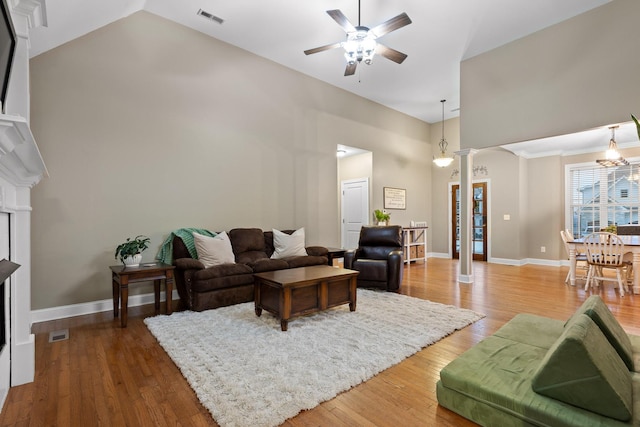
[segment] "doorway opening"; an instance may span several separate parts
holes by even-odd
[[[487,182],[473,182],[472,232],[472,240],[473,260],[482,261],[487,261],[488,235],[487,216],[489,197],[487,189]],[[459,260],[460,244],[460,184],[453,184],[451,194],[451,243],[452,257]]]
[[[373,165],[373,152],[349,146],[337,145],[339,195],[341,238],[341,247],[345,249],[357,248],[361,226],[371,223],[370,197],[370,193]]]

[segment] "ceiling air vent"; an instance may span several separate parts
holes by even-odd
[[[222,24],[225,20],[221,18],[205,11],[201,9],[200,8],[196,14],[204,17],[210,20],[217,22],[218,24]]]

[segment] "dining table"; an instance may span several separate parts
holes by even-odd
[[[625,253],[629,253],[632,254],[633,266],[633,293],[636,294],[640,293],[640,235],[621,235],[619,236],[624,244]],[[576,278],[576,255],[580,252],[584,253],[585,252],[582,238],[578,238],[567,242],[569,250],[570,274],[570,282],[571,286],[575,286]]]

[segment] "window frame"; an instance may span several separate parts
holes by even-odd
[[[565,228],[569,230],[576,238],[581,236],[582,230],[574,230],[573,212],[572,193],[573,188],[572,185],[573,171],[589,169],[597,170],[602,169],[610,169],[599,165],[593,161],[589,162],[575,163],[565,164],[565,170],[564,174],[565,182],[565,203],[564,207],[565,215]],[[610,204],[607,197],[607,203],[600,202],[598,209],[600,222],[604,216],[606,219],[609,211],[608,207],[614,208],[620,204],[616,203]],[[624,205],[630,205],[640,212],[640,192],[637,192],[637,199],[633,202],[632,191],[628,192]],[[631,165],[640,169],[640,157],[626,158]],[[638,185],[640,188],[640,181]]]

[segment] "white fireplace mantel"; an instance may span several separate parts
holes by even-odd
[[[31,189],[48,173],[28,124],[24,118],[18,116],[0,115],[0,212],[9,214],[11,219],[9,223],[10,259],[22,266],[11,276],[10,284],[8,288],[10,305],[9,332],[7,341],[10,347],[10,385],[15,386],[33,381],[35,370],[35,340],[31,330],[31,207],[30,195]],[[3,372],[1,376],[5,379],[8,372]]]
[[[10,350],[10,359],[8,365],[5,351],[0,352],[0,409],[6,397],[8,385],[14,386],[34,381],[35,370],[35,338],[31,330],[31,189],[44,177],[49,175],[29,125],[30,104],[29,77],[29,29],[46,23],[45,0],[8,0],[11,9],[13,22],[18,38],[5,107],[6,114],[0,114],[0,212],[9,215],[8,228],[3,235],[9,238],[9,259],[22,266],[11,275],[9,288],[4,290],[10,292],[10,298],[5,299],[11,304],[6,313],[10,313],[7,343]]]
[[[0,114],[0,177],[17,186],[31,188],[41,180],[47,173],[43,160],[26,119],[19,116],[15,116]]]

